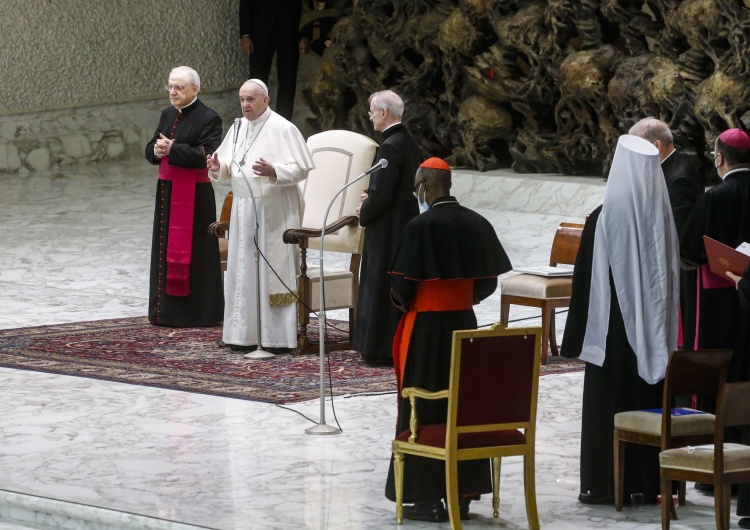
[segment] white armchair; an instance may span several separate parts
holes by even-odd
[[[301,228],[288,230],[284,234],[284,241],[289,244],[297,244],[300,248],[300,274],[298,280],[298,290],[301,301],[298,305],[298,350],[302,353],[307,353],[311,345],[307,333],[310,311],[320,311],[319,288],[320,274],[319,265],[307,265],[307,248],[320,250],[320,240],[325,212],[334,195],[344,186],[372,166],[378,145],[368,137],[353,132],[341,130],[330,130],[311,136],[307,143],[316,166],[301,185],[305,199],[305,209]],[[358,294],[359,272],[364,234],[364,229],[360,227],[356,211],[363,188],[368,186],[369,176],[341,192],[330,210],[325,231],[325,251],[351,254],[350,264],[347,269],[324,266],[326,310],[349,308],[349,340],[331,345],[330,350],[350,348],[354,324],[354,317]]]

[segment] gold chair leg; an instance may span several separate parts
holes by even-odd
[[[403,484],[404,462],[404,453],[395,452],[394,455],[394,476],[396,500],[396,507],[397,525],[403,525]]]
[[[462,525],[460,515],[460,511],[458,499],[458,459],[449,457],[445,463],[446,477],[446,501],[451,529],[456,530],[462,530]]]
[[[493,517],[495,518],[499,517],[499,510],[500,504],[499,499],[500,477],[501,461],[501,457],[493,457],[492,460],[492,469],[493,491],[492,505],[493,507]]]
[[[531,530],[540,530],[536,500],[535,485],[535,469],[534,448],[532,447],[530,452],[524,456],[524,486],[528,523]]]

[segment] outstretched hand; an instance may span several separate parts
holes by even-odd
[[[212,155],[208,155],[206,159],[206,166],[209,171],[215,172],[220,170],[220,162],[216,153]]]

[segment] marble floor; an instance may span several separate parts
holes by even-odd
[[[326,404],[326,422],[340,425],[344,432],[334,436],[310,436],[304,430],[319,420],[319,401],[306,402],[283,408],[268,404],[34,372],[0,369],[0,529],[194,529],[396,529],[394,505],[382,496],[395,417],[395,394],[338,398]],[[133,163],[70,169],[63,172],[0,177],[0,228],[0,329],[107,318],[146,315],[148,267],[155,173],[146,163]],[[567,179],[551,176],[519,177],[509,172],[457,172],[454,188],[459,200],[490,218],[514,265],[545,265],[554,229],[560,221],[579,221],[600,202],[604,186],[600,179]],[[540,385],[536,478],[541,527],[564,530],[584,528],[659,529],[660,513],[654,506],[633,507],[617,514],[612,507],[583,506],[577,502],[579,440],[582,374],[543,376]],[[472,519],[465,528],[527,528],[519,459],[507,459],[503,466],[500,519],[493,519],[489,498],[472,504]],[[713,499],[688,488],[688,506],[679,510],[673,529],[714,529]],[[496,322],[499,312],[498,292],[477,309],[479,324]],[[405,521],[403,528],[446,528],[450,526]],[[513,307],[510,319],[534,317],[534,311]],[[556,322],[560,339],[564,325],[564,313]],[[538,324],[538,317],[516,323]],[[219,201],[228,189],[218,187]]]

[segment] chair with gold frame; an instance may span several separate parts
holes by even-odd
[[[493,512],[496,518],[499,514],[499,493],[501,458],[507,456],[523,456],[525,501],[529,526],[535,530],[539,528],[535,489],[535,436],[541,342],[541,327],[507,328],[497,324],[490,329],[454,331],[453,337],[451,368],[449,388],[438,392],[430,392],[414,387],[404,388],[401,395],[411,403],[410,428],[399,434],[393,443],[397,523],[403,523],[403,480],[406,454],[427,458],[443,460],[446,466],[446,494],[451,528],[461,530],[458,493],[458,463],[462,461],[488,459],[492,460]],[[445,424],[420,425],[418,419],[419,399],[448,399],[448,413]]]

